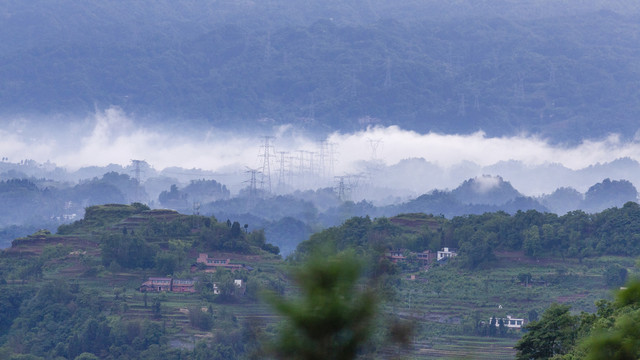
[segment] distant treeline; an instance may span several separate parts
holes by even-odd
[[[392,249],[405,249],[418,252],[426,250],[436,251],[446,246],[457,249],[459,253],[456,262],[464,267],[490,266],[496,251],[523,251],[526,256],[536,258],[544,257],[581,258],[601,255],[640,256],[640,205],[631,201],[620,208],[612,208],[596,214],[588,214],[582,211],[573,211],[562,216],[533,210],[519,211],[512,215],[501,211],[477,215],[457,216],[450,220],[430,215],[399,215],[398,218],[426,217],[431,225],[418,228],[402,227],[385,217],[372,220],[368,217],[355,217],[340,225],[315,234],[298,246],[294,258],[304,257],[310,250],[319,247],[329,247],[339,251],[349,248],[360,249],[366,253],[378,253]]]
[[[84,212],[85,207],[96,205],[112,203],[127,203],[145,201],[148,197],[145,188],[135,179],[126,174],[111,171],[101,176],[81,181],[75,184],[44,179],[27,178],[17,178],[0,181],[0,201],[3,205],[0,209],[0,226],[7,225],[66,223],[81,218]],[[160,194],[160,205],[172,208],[181,208],[192,209],[194,201],[212,201],[229,197],[229,191],[225,186],[213,180],[193,180],[182,189],[178,189],[175,185]]]

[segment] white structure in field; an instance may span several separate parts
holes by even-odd
[[[456,253],[455,249],[451,249],[447,247],[444,247],[443,250],[439,251],[437,251],[437,259],[438,261],[449,258],[457,256],[457,251]]]

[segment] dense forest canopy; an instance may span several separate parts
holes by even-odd
[[[639,72],[634,65],[640,49],[635,38],[639,24],[637,3],[592,1],[573,4],[522,2],[411,2],[363,1],[352,4],[341,2],[312,2],[304,6],[284,1],[246,2],[190,2],[188,6],[176,6],[174,2],[134,3],[64,2],[53,7],[45,0],[38,6],[5,0],[7,11],[0,29],[7,36],[0,48],[0,109],[5,113],[84,113],[114,105],[140,115],[177,116],[224,127],[229,119],[246,126],[291,122],[318,130],[354,130],[370,124],[398,124],[411,130],[467,133],[481,129],[492,135],[514,134],[524,131],[567,142],[608,133],[634,134],[636,127]]]

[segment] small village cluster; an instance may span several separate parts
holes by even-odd
[[[139,289],[142,292],[163,292],[186,293],[196,293],[196,279],[180,279],[168,277],[149,277],[147,281],[143,282]],[[243,269],[251,270],[251,268],[242,264],[232,263],[231,259],[227,258],[211,258],[205,253],[200,253],[195,263],[191,267],[191,271],[194,272],[198,269],[198,264],[205,265],[204,272],[214,272],[218,269],[228,269],[232,271]],[[234,283],[237,288],[243,288],[244,285],[241,279],[234,279]],[[215,294],[219,294],[218,284],[214,283],[213,290]]]
[[[434,262],[443,263],[458,255],[457,249],[443,247],[440,251],[434,252],[427,250],[420,252],[412,252],[405,249],[399,249],[388,252],[384,255],[387,259],[396,264],[407,261],[417,261],[424,269],[428,269]],[[495,326],[498,327],[501,319],[504,326],[510,329],[521,329],[525,322],[525,320],[521,318],[514,318],[508,314],[506,318],[499,318],[495,319]],[[410,280],[416,280],[416,275],[411,275]],[[491,318],[488,323],[491,323]]]
[[[442,250],[435,252],[428,250],[416,253],[403,249],[393,250],[385,254],[385,257],[394,263],[406,261],[418,261],[423,267],[427,268],[435,261],[439,263],[445,262],[458,255],[456,249],[445,247]],[[196,293],[196,279],[182,279],[167,277],[149,277],[147,281],[143,282],[139,290],[142,292],[163,292],[186,293]],[[204,272],[214,272],[218,269],[227,269],[233,271],[243,269],[251,270],[251,267],[237,263],[233,263],[230,258],[210,258],[208,254],[204,253],[200,253],[196,261],[191,267],[192,273],[204,265]],[[505,327],[512,329],[521,329],[526,320],[519,318],[513,318],[509,315],[505,318],[497,319],[495,325],[496,327],[501,319]],[[245,285],[241,279],[234,279],[234,285],[239,289],[243,289]],[[213,290],[214,294],[221,294],[217,283],[213,283]]]
[[[435,253],[429,250],[421,252],[413,252],[403,249],[393,250],[385,254],[386,258],[395,263],[406,261],[419,261],[421,265],[427,268],[435,261],[441,262],[445,262],[449,259],[458,255],[457,250],[445,247]]]
[[[192,293],[196,293],[196,280],[192,279],[182,279],[167,277],[149,277],[148,280],[142,283],[139,289],[142,292],[161,292]],[[421,265],[427,267],[434,261],[443,262],[453,257],[458,256],[456,250],[445,247],[441,251],[433,252],[429,250],[417,253],[407,251],[403,249],[390,251],[384,255],[394,263],[413,260],[420,261]],[[206,253],[200,253],[196,261],[191,267],[191,271],[194,272],[200,267],[204,265],[204,272],[214,272],[218,269],[227,269],[233,271],[243,269],[251,270],[252,268],[243,264],[235,263],[229,258],[212,258]],[[243,287],[242,280],[237,279],[233,280],[237,287]],[[214,294],[218,290],[214,283]]]

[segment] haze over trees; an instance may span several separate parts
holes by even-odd
[[[289,194],[254,196],[246,192],[233,196],[226,186],[214,180],[194,180],[182,185],[175,179],[168,181],[153,177],[141,183],[127,174],[111,171],[99,177],[81,181],[77,184],[34,177],[0,181],[0,196],[8,206],[0,210],[0,224],[5,227],[0,235],[4,236],[6,246],[16,237],[27,235],[39,229],[70,222],[82,216],[85,206],[131,201],[148,197],[147,186],[157,191],[159,184],[164,183],[166,188],[158,194],[158,198],[149,202],[151,207],[175,209],[185,213],[212,215],[220,219],[236,218],[240,226],[246,225],[252,230],[263,229],[268,241],[277,245],[285,255],[291,253],[300,242],[317,230],[336,225],[353,216],[388,217],[403,213],[421,212],[442,215],[449,219],[457,216],[502,211],[512,215],[522,211],[555,212],[561,214],[578,210],[594,213],[615,206],[620,207],[628,201],[638,201],[637,189],[628,181],[606,179],[592,186],[583,194],[571,188],[562,188],[551,194],[538,197],[526,197],[500,176],[482,176],[466,180],[452,191],[435,190],[406,201],[390,205],[376,205],[371,201],[363,200],[355,202],[340,199],[335,189],[327,188],[293,192]]]
[[[571,143],[615,131],[630,138],[636,131],[638,70],[634,65],[640,49],[633,36],[638,30],[639,7],[631,1],[589,1],[559,5],[551,1],[494,3],[426,1],[371,1],[348,5],[338,1],[309,1],[303,5],[294,1],[278,0],[263,2],[196,1],[180,7],[169,1],[123,4],[94,1],[27,4],[19,1],[4,1],[6,12],[0,31],[7,36],[0,49],[0,108],[3,113],[84,113],[114,105],[130,112],[191,119],[194,124],[203,122],[224,127],[231,120],[242,128],[288,123],[323,131],[334,129],[349,131],[373,124],[396,124],[411,130],[467,133],[481,129],[492,135],[514,134],[523,131]]]

